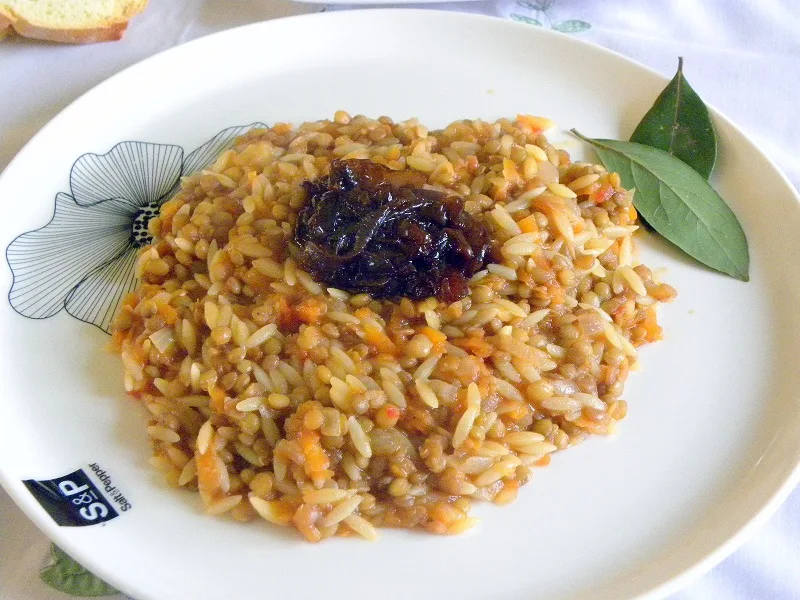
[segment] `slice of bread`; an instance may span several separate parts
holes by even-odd
[[[0,39],[12,30],[25,37],[67,43],[90,43],[117,40],[121,38],[131,18],[145,9],[148,0],[0,0]]]

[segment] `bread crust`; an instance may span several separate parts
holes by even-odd
[[[10,16],[6,10],[0,5],[0,42],[12,31],[12,22]]]
[[[54,42],[74,44],[86,44],[109,41],[121,40],[130,19],[145,9],[148,0],[136,0],[126,6],[121,15],[91,27],[79,28],[58,28],[30,22],[22,15],[14,13],[0,4],[0,40],[12,30],[23,37]]]

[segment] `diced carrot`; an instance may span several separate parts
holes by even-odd
[[[312,476],[316,482],[318,480],[323,481],[323,482],[332,478],[335,474],[332,470],[328,469],[320,469],[322,470],[315,471]]]
[[[535,215],[531,214],[521,220],[517,223],[523,233],[538,233],[539,229],[538,225],[536,221]]]
[[[301,449],[304,453],[308,451],[318,440],[318,434],[314,431],[303,430],[298,433],[297,439]]]
[[[602,204],[608,201],[614,193],[614,190],[612,186],[607,183],[599,188],[594,192],[590,195],[590,199],[597,205]]]
[[[467,388],[462,388],[458,391],[456,399],[449,407],[451,414],[462,414],[466,410],[468,406],[467,397]]]
[[[552,270],[552,262],[548,258],[544,256],[544,253],[539,253],[533,256],[534,260],[537,267],[547,270]]]
[[[478,451],[481,443],[477,440],[471,437],[463,442],[459,448],[461,450],[468,454],[474,453]]]
[[[600,188],[602,184],[596,181],[581,189],[579,196],[587,196],[591,197],[591,194]]]
[[[276,520],[283,524],[288,524],[296,511],[299,503],[285,500],[275,500],[270,502]]]
[[[600,374],[599,381],[607,385],[611,385],[611,381],[617,370],[617,367],[608,365],[601,365],[600,370]]]
[[[622,318],[626,310],[626,303],[622,303],[616,308],[611,312],[611,317],[612,316],[615,322],[619,322]]]
[[[478,379],[477,384],[480,395],[481,394],[482,399],[491,396],[492,396],[496,393],[496,389],[495,378],[490,374],[481,374],[484,375]]]
[[[112,334],[111,344],[110,345],[113,350],[119,352],[122,348],[122,344],[128,332],[118,331],[115,330]]]
[[[604,435],[608,433],[607,426],[607,422],[597,422],[582,416],[574,422],[576,425],[586,430],[590,433],[598,435]]]
[[[166,324],[171,325],[177,321],[178,317],[178,313],[176,309],[170,305],[165,303],[159,304],[159,305],[157,310],[164,320]]]
[[[209,406],[213,411],[222,414],[225,410],[225,401],[226,395],[224,390],[214,384],[209,384],[208,391],[210,399]]]
[[[364,326],[365,336],[365,341],[380,352],[389,354],[396,355],[397,349],[395,345],[385,332],[379,329],[369,326]]]
[[[533,287],[537,284],[536,283],[531,274],[525,270],[520,270],[518,273],[518,277],[519,281],[528,286]]]
[[[529,406],[523,402],[518,402],[514,401],[516,407],[512,410],[506,414],[512,419],[516,421],[521,420],[527,416],[530,410]]]
[[[299,319],[304,322],[310,324],[316,324],[320,322],[321,318],[327,310],[327,306],[323,303],[313,298],[304,301],[297,307],[296,312]]]
[[[497,202],[503,202],[507,200],[508,194],[509,184],[510,182],[506,180],[500,181],[501,178],[497,178],[496,180],[492,182],[492,190],[491,195],[493,199]]]
[[[439,521],[433,520],[429,520],[425,522],[424,527],[428,532],[440,535],[444,535],[447,531],[447,526],[443,523]]]
[[[362,307],[355,310],[354,314],[357,318],[362,319],[367,318],[373,316],[372,311],[366,307]]]
[[[661,340],[663,336],[662,334],[663,330],[657,323],[655,312],[651,310],[641,324],[647,332],[646,341],[651,342]]]
[[[126,338],[123,342],[123,349],[143,368],[148,358],[148,356],[141,344],[130,341]]]
[[[327,469],[329,465],[329,461],[328,457],[323,450],[319,442],[319,434],[315,431],[301,431],[298,436],[298,442],[305,457],[304,471],[308,474],[317,473]]]
[[[520,175],[517,169],[516,163],[510,159],[503,159],[503,170],[502,172],[505,179],[513,183],[517,183],[520,178]]]
[[[620,214],[619,219],[619,225],[627,225],[636,221],[638,214],[635,208],[631,205],[624,213]]]
[[[131,308],[136,306],[140,300],[139,296],[136,292],[132,292],[127,294],[123,300],[120,308]]]
[[[198,484],[198,490],[206,506],[217,497],[221,491],[220,485],[221,477],[220,468],[221,462],[214,451],[214,441],[212,436],[208,449],[204,454],[196,453],[196,461]]]
[[[447,336],[443,333],[427,325],[420,328],[418,332],[426,336],[434,345],[445,342],[447,340]]]
[[[531,115],[521,114],[517,116],[517,122],[520,127],[529,131],[533,134],[538,134],[548,129],[552,128],[554,124],[551,120],[544,117],[539,117]]]
[[[558,285],[547,285],[548,294],[551,299],[551,304],[556,305],[563,304],[565,297],[564,291],[562,287]]]
[[[453,505],[442,502],[435,505],[430,511],[430,517],[437,521],[448,525],[465,517],[464,513]]]
[[[494,347],[487,342],[483,338],[476,336],[471,336],[463,338],[454,338],[452,342],[455,345],[480,358],[486,358],[492,355],[494,351]]]
[[[621,244],[619,238],[612,243],[606,251],[615,254],[619,256]]]
[[[463,313],[463,304],[460,302],[456,302],[447,307],[448,314],[451,318],[456,319],[460,317]],[[497,278],[500,285],[505,285],[506,281],[501,278]]]
[[[498,505],[505,505],[511,503],[517,498],[518,492],[520,486],[518,480],[508,480],[503,482],[503,487],[495,497],[492,502]]]

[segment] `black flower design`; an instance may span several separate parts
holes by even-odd
[[[120,142],[105,154],[83,154],[73,165],[70,175],[70,193],[57,193],[53,217],[49,223],[36,230],[24,233],[12,241],[5,253],[14,278],[9,296],[10,305],[20,314],[31,319],[49,318],[64,309],[74,317],[108,332],[118,303],[136,286],[135,265],[138,249],[151,242],[147,226],[162,204],[178,190],[180,177],[208,166],[241,135],[254,128],[265,127],[261,122],[248,125],[227,128],[185,157],[181,146],[133,141]]]

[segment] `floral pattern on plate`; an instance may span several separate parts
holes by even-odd
[[[5,254],[14,277],[9,296],[10,305],[22,316],[34,319],[49,318],[64,310],[74,317],[108,332],[117,306],[136,285],[135,266],[138,250],[152,241],[148,231],[149,220],[159,212],[161,205],[179,190],[181,177],[208,166],[241,135],[265,124],[257,123],[226,128],[184,158],[184,149],[177,145],[130,141],[120,142],[105,154],[88,153],[79,157],[71,169],[68,193],[61,192],[56,195],[54,213],[50,222],[38,229],[24,233],[11,242]]]

